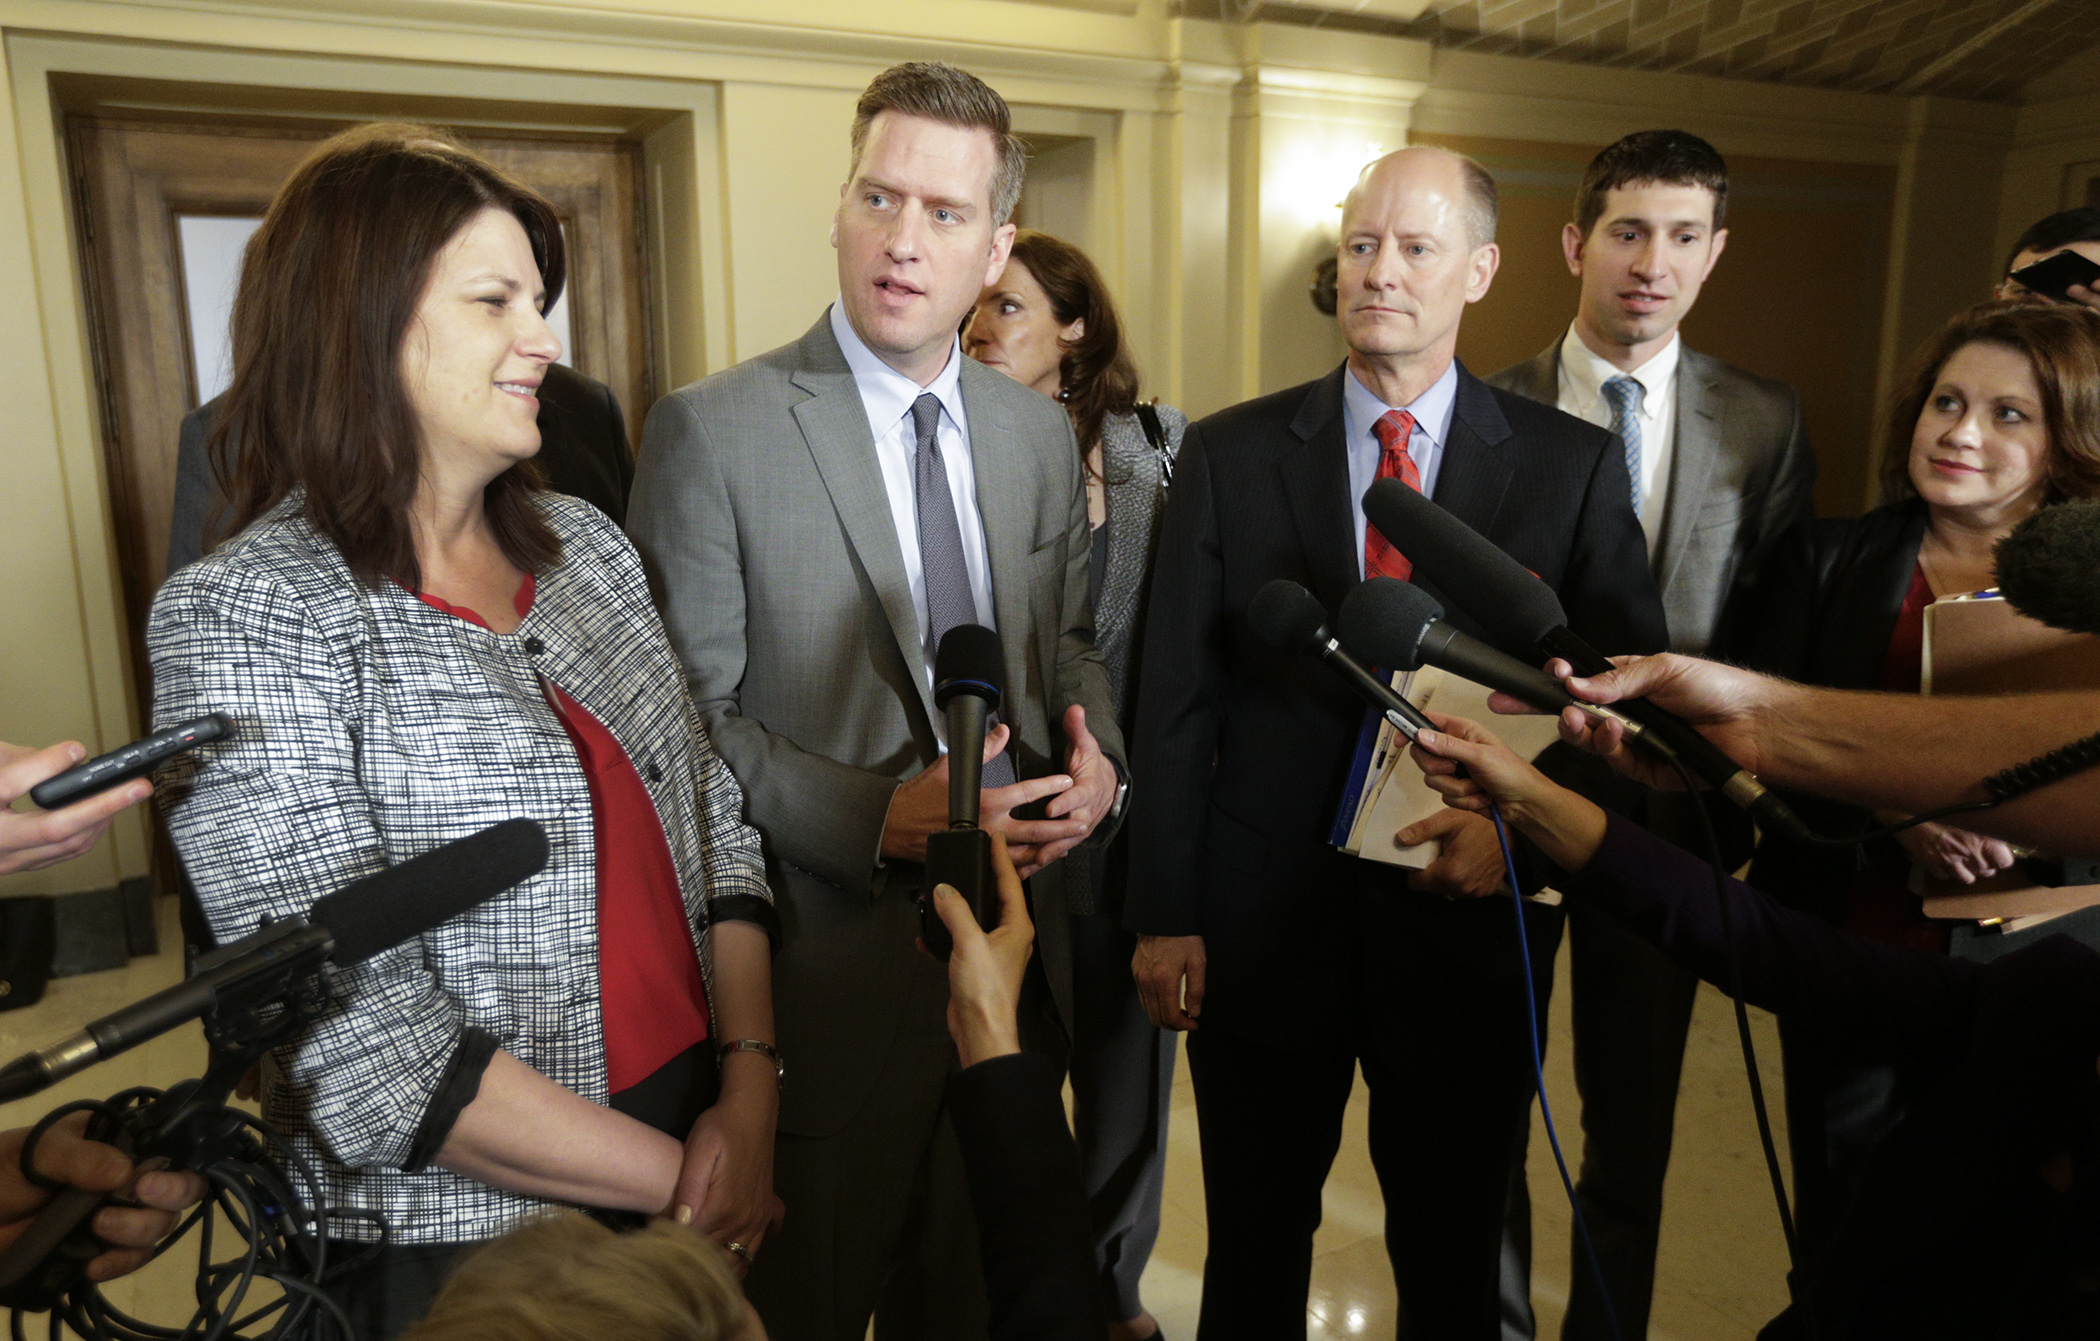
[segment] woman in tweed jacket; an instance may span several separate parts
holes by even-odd
[[[1066,405],[1082,452],[1094,540],[1091,585],[1095,639],[1106,661],[1120,721],[1127,731],[1137,699],[1134,653],[1139,644],[1145,595],[1168,481],[1187,418],[1171,407],[1140,404],[1138,381],[1106,283],[1082,250],[1049,234],[1023,228],[1000,279],[984,291],[963,336],[968,354]],[[1075,1135],[1080,1146],[1100,1283],[1113,1341],[1136,1341],[1158,1335],[1158,1324],[1142,1306],[1138,1285],[1157,1235],[1175,1047],[1172,1035],[1153,1026],[1137,999],[1130,966],[1136,939],[1120,927],[1126,855],[1121,838],[1103,848],[1088,845],[1072,855],[1089,863],[1087,882],[1071,884],[1075,1007],[1072,1061]]]
[[[237,734],[167,769],[159,791],[173,837],[215,935],[229,940],[374,871],[512,816],[545,826],[552,855],[543,873],[436,930],[334,976],[334,1007],[263,1069],[263,1113],[320,1169],[331,1203],[383,1214],[395,1246],[332,1288],[365,1336],[390,1337],[419,1315],[461,1246],[492,1237],[551,1202],[690,1220],[747,1261],[777,1213],[770,1182],[777,1077],[770,1047],[769,890],[736,782],[708,744],[630,544],[590,505],[535,488],[537,381],[560,349],[542,316],[564,279],[560,225],[547,201],[423,129],[376,125],[327,142],[289,180],[248,251],[234,314],[235,376],[214,455],[239,534],[163,587],[149,621],[157,722],[228,711]]]

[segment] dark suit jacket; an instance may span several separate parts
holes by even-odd
[[[543,440],[537,459],[550,489],[584,499],[621,525],[635,468],[617,398],[610,388],[559,364],[550,364],[540,389],[538,421]],[[224,398],[218,397],[186,415],[181,422],[167,572],[171,574],[202,556],[205,531],[212,524],[221,499],[209,463],[208,442]]]
[[[1912,580],[1928,519],[1925,504],[1913,499],[1851,519],[1818,521],[1794,529],[1778,546],[1759,585],[1749,596],[1737,656],[1748,666],[1808,684],[1846,689],[1878,688],[1895,625]],[[1755,883],[1794,905],[1836,919],[1860,861],[1895,860],[1898,846],[1889,838],[1860,849],[1799,845],[1770,830],[1761,838],[1751,876]],[[1826,834],[1854,833],[1866,827],[1870,811],[1789,790],[1787,800],[1813,829]]]
[[[1343,367],[1319,380],[1221,411],[1188,429],[1170,492],[1148,612],[1132,790],[1133,855],[1125,922],[1141,934],[1203,934],[1207,901],[1231,899],[1262,877],[1271,851],[1325,840],[1364,709],[1350,687],[1316,659],[1274,651],[1254,636],[1245,618],[1249,601],[1266,582],[1285,577],[1307,586],[1331,611],[1359,580],[1343,434]],[[1608,432],[1525,398],[1488,387],[1461,367],[1453,416],[1433,499],[1556,588],[1573,627],[1607,654],[1662,650],[1667,636],[1618,440]],[[1464,613],[1447,603],[1448,618],[1464,624]]]
[[[1672,650],[1698,655],[1727,647],[1743,594],[1754,587],[1767,554],[1787,531],[1812,519],[1816,463],[1805,436],[1799,398],[1788,384],[1755,376],[1685,347],[1678,364],[1672,451],[1668,465],[1669,503],[1651,565],[1665,608]],[[1488,383],[1554,406],[1559,395],[1560,340],[1535,357],[1490,376]]]

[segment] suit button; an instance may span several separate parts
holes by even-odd
[[[536,656],[543,654],[546,649],[543,642],[536,637],[530,637],[523,643],[524,649],[529,655]]]
[[[662,776],[660,767],[656,763],[652,762],[648,764],[647,775],[650,782],[657,783],[661,781]]]

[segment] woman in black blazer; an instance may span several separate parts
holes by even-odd
[[[1994,586],[1993,546],[2020,521],[2051,502],[2100,494],[2100,313],[2073,305],[1988,303],[1959,313],[1919,358],[1891,408],[1882,464],[1884,505],[1857,519],[1817,521],[1784,542],[1757,595],[1738,657],[1758,668],[1813,685],[1915,693],[1919,690],[1924,607],[1935,600]],[[1751,882],[1789,903],[1872,939],[1945,954],[1951,924],[1927,919],[1909,884],[1913,866],[1937,878],[1971,883],[2011,866],[2015,856],[2004,842],[1937,823],[1857,847],[1810,847],[1767,832],[1750,871]],[[1907,1084],[1896,1070],[1849,1059],[1806,1030],[1782,1021],[1798,1208],[1804,1238],[1813,1242],[1839,1211],[1868,1154],[1903,1113]],[[1837,835],[1903,819],[1796,794],[1789,799],[1817,831]]]

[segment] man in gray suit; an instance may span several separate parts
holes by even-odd
[[[947,824],[947,769],[931,685],[931,655],[946,628],[970,621],[995,627],[1005,652],[1007,693],[982,800],[986,826],[1005,831],[1033,887],[1043,975],[1069,1020],[1069,948],[1060,857],[1120,814],[1125,777],[1107,678],[1087,631],[1090,540],[1076,441],[1060,405],[962,356],[955,334],[969,306],[1005,265],[1025,160],[1001,98],[975,78],[945,65],[912,63],[884,72],[862,96],[852,131],[853,164],[832,229],[841,298],[800,340],[665,397],[649,415],[628,518],[712,737],[744,787],[749,821],[763,833],[784,929],[774,973],[778,1039],[785,1066],[774,1171],[787,1219],[755,1257],[748,1291],[775,1336],[860,1341],[872,1311],[879,1337],[982,1337],[986,1327],[979,1256],[953,1134],[942,1111],[943,1083],[957,1064],[946,1026],[947,978],[915,945],[925,837]],[[1045,817],[1021,820],[1013,811],[1040,800]]]
[[[1795,391],[1684,347],[1677,330],[1725,247],[1726,164],[1707,142],[1684,131],[1662,130],[1631,134],[1600,152],[1587,169],[1562,239],[1567,263],[1582,285],[1578,311],[1566,335],[1530,360],[1495,373],[1488,381],[1613,430],[1625,444],[1632,488],[1667,617],[1671,650],[1697,655],[1728,647],[1732,621],[1764,558],[1784,531],[1813,515],[1814,468]],[[1569,909],[1575,1064],[1585,1140],[1578,1192],[1623,1337],[1646,1336],[1662,1198],[1682,1056],[1697,981],[1645,944],[1577,904]],[[1515,1171],[1505,1270],[1505,1337],[1529,1337],[1529,1207],[1521,1165]],[[1700,845],[1691,801],[1682,794],[1640,793],[1600,777],[1588,791],[1696,851]],[[1602,1338],[1612,1334],[1578,1243],[1563,1338]]]

